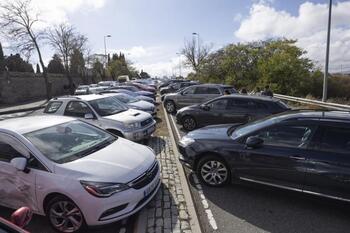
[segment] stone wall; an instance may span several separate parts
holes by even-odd
[[[5,72],[0,75],[0,104],[16,104],[30,101],[40,99],[46,98],[46,92],[45,83],[44,79],[41,74],[27,73],[11,72],[7,73]],[[67,88],[68,84],[68,80],[65,75],[57,74],[48,74],[53,96],[58,96],[62,95],[69,94],[69,92]],[[73,78],[75,86],[78,86],[82,82],[80,78]]]

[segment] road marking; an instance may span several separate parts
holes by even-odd
[[[207,216],[209,223],[213,230],[217,230],[218,229],[216,221],[214,217],[210,208],[209,209],[209,204],[206,198],[201,185],[196,174],[192,172],[192,176],[196,187],[198,192],[201,199],[201,202]],[[181,136],[177,127],[174,119],[172,115],[170,115],[170,117],[172,121],[174,127],[179,140],[181,139]],[[165,114],[167,114],[166,112]]]

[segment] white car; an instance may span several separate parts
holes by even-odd
[[[149,138],[156,129],[156,122],[150,114],[136,109],[130,109],[123,103],[112,96],[115,94],[91,94],[93,95],[73,96],[55,98],[49,101],[45,110],[44,113],[55,115],[61,115],[79,118],[87,122],[107,130],[119,136],[121,136],[133,141],[138,141]]]
[[[30,208],[37,214],[46,215],[54,229],[64,233],[81,231],[86,225],[91,226],[108,224],[119,220],[135,213],[148,203],[156,193],[160,186],[160,172],[159,165],[151,148],[124,139],[85,122],[68,117],[52,116],[34,116],[0,121],[0,205],[15,209],[25,205]]]

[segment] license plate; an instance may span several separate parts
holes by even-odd
[[[158,185],[159,179],[155,179],[157,180],[154,180],[151,184],[144,192],[144,197],[148,196],[156,187]]]
[[[144,135],[146,136],[152,134],[154,132],[155,128],[155,126],[153,126],[148,129],[144,131]]]

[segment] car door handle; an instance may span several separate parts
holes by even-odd
[[[305,160],[305,157],[299,156],[289,156],[290,159],[297,160]]]

